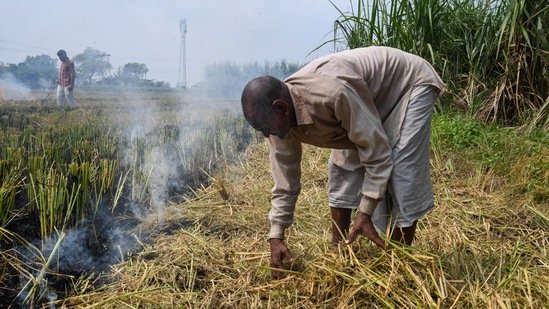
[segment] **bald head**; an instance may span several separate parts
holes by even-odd
[[[269,117],[272,112],[272,104],[275,100],[288,97],[288,92],[285,84],[280,80],[271,76],[263,76],[251,80],[244,88],[241,99],[242,109],[246,119],[255,129],[264,121],[263,117]]]

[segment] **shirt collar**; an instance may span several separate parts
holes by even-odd
[[[299,92],[295,86],[291,84],[286,83],[290,91],[290,95],[291,95],[294,106],[295,111],[298,125],[307,125],[313,123],[311,116],[305,105]]]

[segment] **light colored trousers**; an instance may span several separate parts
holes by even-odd
[[[64,105],[65,100],[65,98],[68,105],[68,106],[73,108],[76,107],[76,102],[74,96],[74,87],[72,91],[69,91],[68,86],[64,86],[58,85],[57,90],[57,106],[60,107]]]
[[[431,121],[435,100],[435,89],[430,86],[415,86],[412,92],[402,127],[399,140],[392,150],[393,168],[384,200],[380,201],[372,217],[373,222],[377,230],[386,235],[387,228],[400,227],[410,227],[414,222],[423,217],[434,208],[434,199],[430,171],[429,148]],[[330,207],[357,209],[360,202],[362,184],[365,171],[363,167],[350,172],[328,161],[329,195]]]

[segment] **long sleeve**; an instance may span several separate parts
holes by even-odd
[[[352,80],[347,82],[344,88],[341,92],[335,105],[335,110],[336,118],[341,121],[341,127],[346,130],[350,141],[355,144],[358,160],[361,166],[365,167],[365,175],[362,190],[363,195],[373,200],[380,200],[384,198],[387,185],[392,169],[391,148],[386,134],[368,88],[364,81],[360,80]],[[348,150],[340,150],[344,154]],[[348,159],[347,155],[343,156]]]
[[[73,61],[69,59],[68,59],[64,61],[63,61],[60,68],[59,75],[59,82],[61,86],[69,86],[74,85],[76,75],[75,70],[75,65]]]
[[[266,139],[268,145],[270,150],[270,159],[271,171],[274,183],[272,190],[271,209],[269,213],[269,219],[271,223],[269,238],[273,238],[284,239],[284,235],[285,229],[293,223],[294,217],[295,206],[301,187],[300,181],[301,177],[301,161],[302,149],[301,142],[289,135],[284,140],[274,136]]]
[[[67,67],[68,73],[68,85],[74,85],[75,81],[76,74],[75,71],[75,66],[73,61],[69,61],[71,62],[68,65],[68,69]]]

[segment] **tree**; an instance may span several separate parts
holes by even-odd
[[[87,47],[83,53],[75,55],[72,60],[75,62],[77,74],[82,75],[88,84],[92,84],[94,80],[94,77],[105,77],[106,74],[112,67],[108,59],[109,54],[105,52],[100,51],[90,47]]]
[[[56,59],[44,54],[37,56],[27,56],[24,62],[17,64],[19,65],[11,64],[1,68],[0,73],[4,72],[13,75],[21,84],[34,89],[51,87],[56,80],[58,71],[56,65]]]
[[[122,71],[122,75],[126,77],[137,79],[143,79],[145,78],[147,73],[148,73],[148,69],[146,65],[142,63],[137,63],[133,62],[135,63],[128,63],[123,66]]]
[[[205,88],[208,93],[213,95],[230,98],[239,98],[241,91],[249,80],[260,75],[270,75],[282,80],[294,73],[303,66],[298,63],[289,62],[285,59],[274,62],[265,61],[263,64],[256,61],[242,65],[228,61],[220,63],[207,64],[204,69],[204,83],[200,86]]]
[[[19,67],[15,64],[11,63],[3,64],[3,62],[1,66],[0,64],[0,77],[8,74],[15,76],[17,71],[17,67]]]

